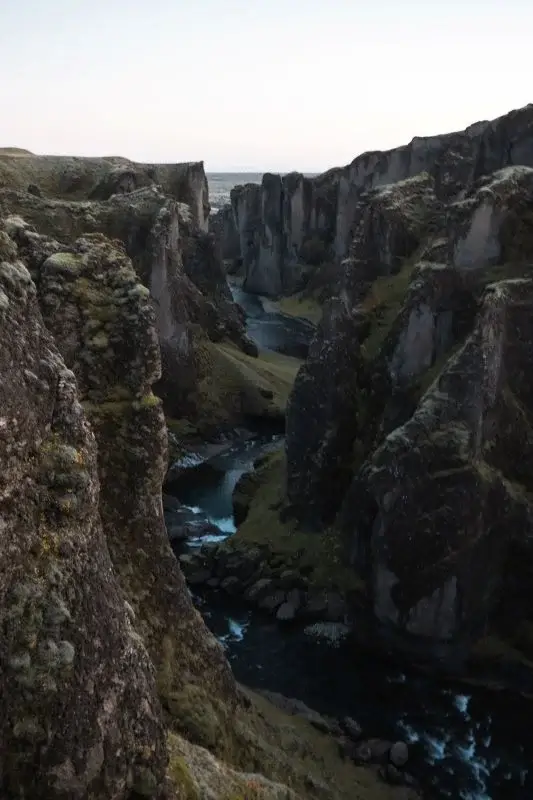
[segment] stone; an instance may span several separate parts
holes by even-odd
[[[404,774],[397,767],[392,764],[388,764],[385,766],[380,768],[380,774],[385,781],[393,785],[404,785],[405,781]]]
[[[293,589],[287,593],[286,600],[279,608],[275,617],[280,621],[290,621],[296,618],[301,605],[301,592],[297,589]]]
[[[356,747],[354,759],[356,762],[362,764],[371,762],[373,756],[372,751],[368,743],[365,742],[360,744]]]
[[[242,585],[240,581],[237,577],[233,576],[229,576],[220,582],[220,588],[230,595],[238,595],[242,590]]]
[[[374,762],[383,763],[383,764],[387,762],[392,743],[389,741],[378,739],[370,739],[365,743],[371,752],[371,760]]]
[[[260,600],[259,600],[258,604],[259,608],[268,612],[273,613],[284,603],[286,595],[284,591],[275,591],[274,593],[268,594]]]
[[[269,578],[262,578],[257,581],[246,591],[245,596],[248,601],[255,603],[259,603],[270,591],[273,587],[273,581]]]
[[[356,741],[360,739],[362,735],[362,729],[359,723],[351,717],[344,717],[342,721],[342,725],[346,733],[352,740]]]
[[[394,766],[398,768],[404,767],[409,758],[409,749],[407,744],[402,741],[396,741],[391,747],[389,753],[389,759]]]

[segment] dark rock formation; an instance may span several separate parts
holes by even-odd
[[[108,797],[129,798],[135,789],[150,783],[153,797],[160,797],[166,763],[165,743],[152,667],[116,580],[99,516],[99,493],[95,440],[77,397],[76,379],[58,353],[40,315],[35,287],[11,240],[0,231],[0,352],[1,392],[0,447],[2,454],[0,594],[1,645],[0,650],[0,792],[3,797],[66,798]]]
[[[80,202],[48,199],[10,190],[0,192],[0,208],[5,214],[18,215],[49,237],[71,244],[80,236],[88,233],[101,232],[110,238],[122,241],[144,286],[148,288],[155,303],[157,324],[163,360],[163,379],[157,390],[164,398],[166,411],[176,418],[191,412],[192,396],[201,380],[203,367],[198,351],[210,340],[217,341],[226,337],[250,353],[250,343],[244,332],[243,312],[232,300],[221,261],[218,257],[211,236],[195,227],[188,207],[169,198],[156,186],[125,194],[119,194],[104,202]],[[25,247],[24,240],[34,238],[32,231],[25,226],[18,225],[27,232],[17,234],[20,246]],[[11,220],[11,227],[17,228],[16,220]]]
[[[426,173],[433,179],[437,198],[446,204],[474,185],[479,178],[502,168],[515,165],[533,166],[533,104],[489,122],[479,122],[460,132],[430,137],[416,137],[407,145],[384,152],[369,152],[359,156],[349,165],[310,179],[294,173],[284,177],[265,175],[261,186],[251,185],[235,188],[231,200],[233,226],[226,211],[225,224],[220,232],[223,250],[233,255],[235,232],[239,235],[242,264],[248,291],[268,294],[289,294],[299,289],[310,271],[310,266],[331,259],[339,261],[347,256],[362,210],[362,199],[367,192]],[[226,236],[233,244],[226,247]]]
[[[180,692],[187,706],[191,692],[198,700],[208,685],[211,696],[225,699],[231,707],[233,681],[220,646],[200,623],[190,601],[185,584],[169,546],[164,523],[160,489],[167,467],[166,425],[160,402],[150,390],[160,376],[161,365],[153,309],[148,290],[140,284],[125,252],[97,233],[78,240],[72,253],[56,253],[45,260],[40,269],[39,292],[44,318],[68,366],[74,371],[84,406],[99,444],[100,510],[111,556],[124,592],[136,614],[138,629],[146,643],[156,670],[159,692],[164,705],[173,711],[180,725]],[[205,673],[207,664],[213,672]]]
[[[482,177],[461,172],[461,180],[473,183],[460,199],[447,203],[446,194],[456,197],[459,185],[444,171],[436,184],[424,174],[366,194],[360,201],[359,222],[338,285],[339,298],[331,305],[344,309],[343,315],[326,317],[297,380],[289,404],[287,442],[287,497],[299,520],[319,528],[338,512],[336,527],[350,547],[354,569],[365,581],[367,622],[390,642],[425,656],[461,659],[480,636],[495,630],[519,641],[521,624],[533,614],[526,590],[533,555],[529,543],[532,517],[529,493],[532,406],[527,366],[533,355],[529,318],[533,309],[533,172],[528,166],[512,166]],[[468,133],[471,139],[499,130],[504,141],[516,142],[504,158],[529,158],[528,133],[529,108]],[[367,321],[358,328],[345,322],[359,317]]]
[[[28,155],[23,157],[0,153],[0,187],[25,191],[29,184],[38,185],[40,193],[48,197],[82,201],[91,200],[108,200],[112,195],[127,193],[154,185],[159,185],[165,194],[190,207],[193,220],[200,229],[207,231],[209,213],[208,188],[203,162],[176,164],[139,164],[120,157],[102,158],[90,158]]]
[[[337,510],[351,477],[353,443],[357,430],[357,383],[360,372],[361,356],[357,343],[366,325],[365,316],[354,314],[342,299],[333,299],[326,306],[316,336],[311,344],[307,360],[298,373],[287,409],[287,497],[298,517],[309,525],[319,528]]]
[[[532,281],[518,280],[500,282],[487,289],[474,332],[422,399],[412,418],[389,435],[361,469],[347,497],[345,523],[353,529],[357,566],[368,575],[375,618],[390,630],[409,636],[442,654],[447,646],[469,641],[483,633],[500,596],[508,553],[513,544],[524,545],[530,535],[533,510],[528,496],[533,455],[531,392],[528,364],[533,354],[533,330],[531,326],[533,291]]]

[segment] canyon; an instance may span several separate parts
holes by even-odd
[[[406,742],[383,742],[357,732],[348,710],[323,716],[276,694],[253,691],[235,680],[224,648],[197,609],[216,613],[228,602],[275,621],[274,629],[325,635],[332,651],[347,637],[360,649],[350,659],[393,657],[428,674],[530,694],[533,683],[531,504],[533,308],[533,105],[490,122],[476,123],[462,132],[421,139],[386,153],[364,153],[347,166],[310,178],[295,173],[232,189],[230,204],[211,217],[204,164],[146,165],[119,159],[82,159],[0,151],[0,444],[3,468],[0,498],[0,699],[0,787],[8,798],[220,798],[374,798],[412,800],[421,791],[400,758]],[[251,446],[226,495],[228,527],[196,524],[192,487],[245,442]]]
[[[161,489],[168,464],[168,426],[173,428],[171,443],[180,448],[215,429],[222,431],[248,415],[280,419],[295,369],[283,360],[263,360],[246,335],[242,311],[235,305],[202,218],[203,187],[190,204],[189,187],[173,182],[140,186],[116,174],[107,162],[0,154],[0,297],[1,439],[0,698],[0,787],[5,798],[135,798],[340,797],[415,797],[411,789],[388,786],[373,769],[341,757],[332,735],[343,733],[337,722],[317,728],[311,713],[292,715],[235,682],[222,647],[195,608],[165,530]],[[170,172],[189,176],[195,169],[186,165]],[[172,381],[178,381],[181,394],[174,396]]]

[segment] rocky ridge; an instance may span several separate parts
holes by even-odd
[[[307,620],[309,604],[318,619],[354,622],[363,640],[456,670],[468,666],[487,675],[508,675],[518,668],[527,686],[531,686],[532,620],[529,598],[531,511],[529,480],[531,406],[527,366],[533,355],[528,320],[532,310],[533,244],[532,110],[530,106],[493,122],[470,127],[466,133],[441,138],[439,148],[416,147],[435,156],[435,168],[358,194],[349,254],[336,269],[331,294],[307,360],[300,371],[288,404],[286,451],[236,490],[241,524],[235,536],[216,550],[207,550],[198,566],[209,573],[207,584],[247,598],[281,620]],[[400,164],[412,148],[396,153],[392,163]],[[368,175],[368,184],[381,183],[381,173]],[[314,602],[321,593],[323,600],[318,613]]]
[[[242,271],[247,291],[273,295],[291,294],[300,290],[315,272],[318,265],[330,261],[338,263],[348,256],[353,237],[358,224],[362,198],[367,192],[427,173],[433,180],[437,200],[447,203],[471,188],[478,179],[505,167],[518,165],[533,166],[531,135],[533,123],[533,106],[529,105],[491,121],[478,122],[459,132],[429,137],[416,137],[407,145],[383,152],[369,152],[356,157],[351,164],[311,178],[295,173],[284,176],[265,174],[261,185],[251,184],[237,187],[232,191],[230,207],[223,210],[216,226],[225,258],[235,262]]]

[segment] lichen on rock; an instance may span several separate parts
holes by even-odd
[[[146,649],[129,621],[122,594],[115,577],[100,520],[95,439],[79,403],[75,378],[63,361],[43,323],[34,285],[23,262],[5,259],[14,249],[3,247],[0,286],[9,303],[0,312],[0,350],[1,392],[0,448],[2,452],[0,566],[0,614],[2,633],[0,693],[1,700],[0,755],[1,794],[9,797],[62,798],[130,797],[140,771],[148,770],[154,779],[154,797],[160,796],[166,765],[164,736],[153,671]]]

